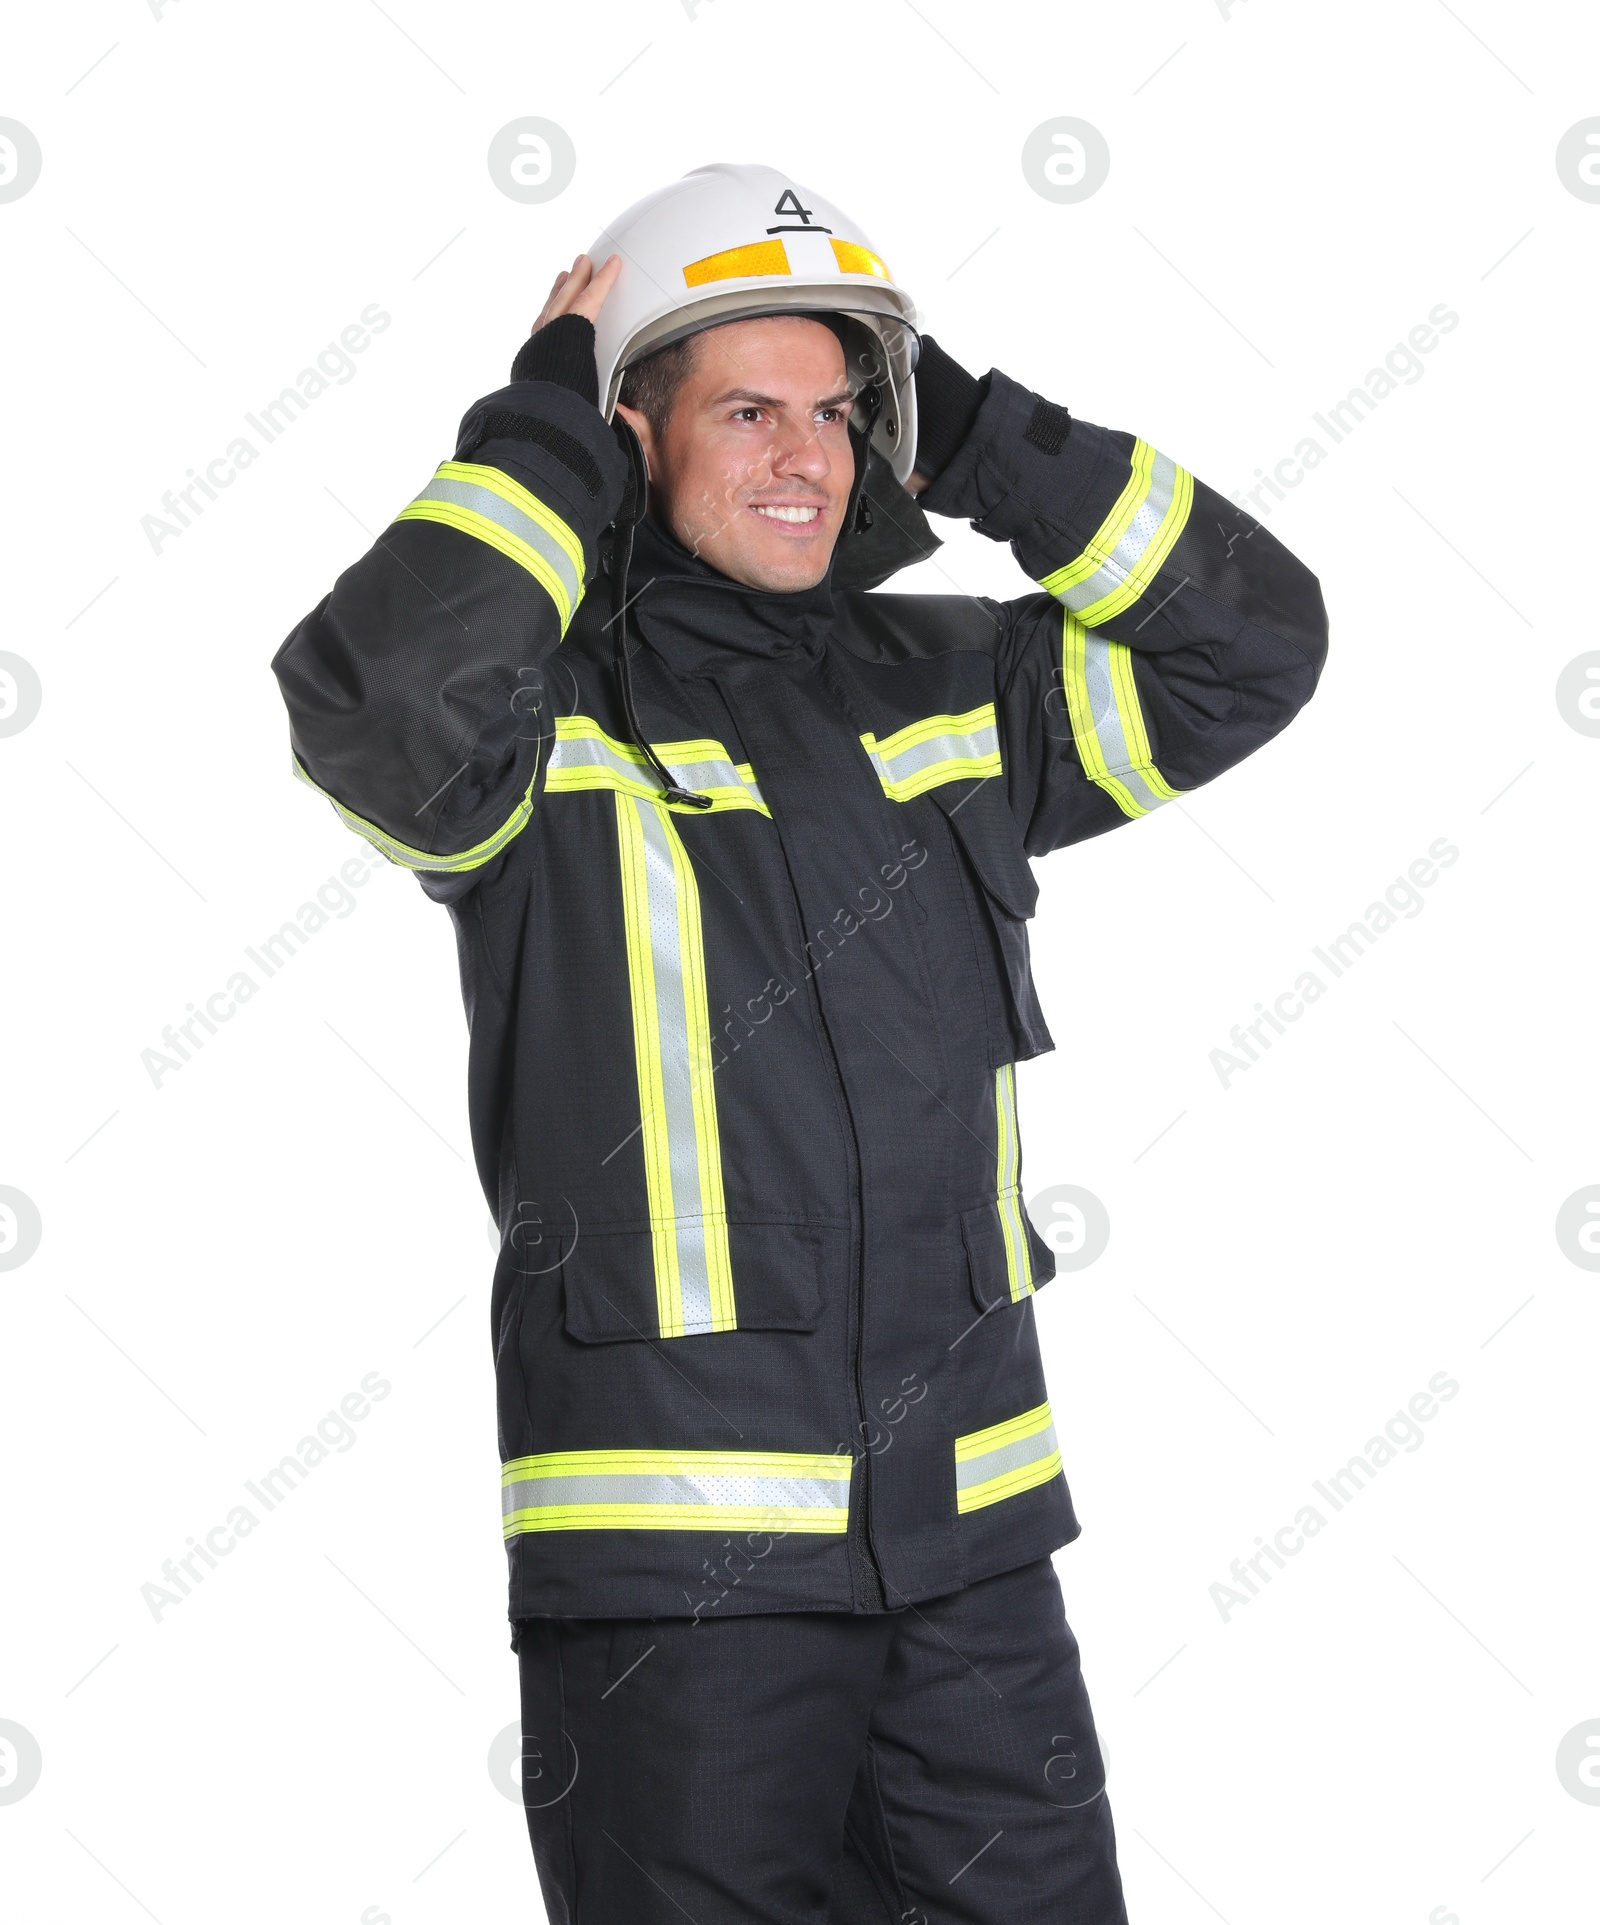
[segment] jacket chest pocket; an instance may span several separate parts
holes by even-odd
[[[561,1262],[565,1331],[582,1343],[610,1343],[703,1335],[740,1329],[806,1332],[818,1327],[828,1300],[835,1297],[846,1256],[847,1232],[840,1226],[795,1222],[734,1222],[679,1218],[651,1229],[578,1231]]]
[[[952,784],[934,790],[931,795],[945,815],[957,860],[966,875],[969,893],[976,903],[979,942],[986,944],[998,990],[998,1009],[991,1013],[991,1067],[1032,1057],[1054,1049],[1033,982],[1027,928],[1037,904],[1038,886],[1021,845],[998,778],[969,786]]]

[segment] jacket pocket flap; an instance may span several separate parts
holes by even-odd
[[[1057,1256],[1055,1248],[1036,1230],[1024,1206],[1022,1214],[1027,1239],[1032,1254],[1034,1286],[1036,1290],[1057,1275]]]
[[[1003,777],[991,777],[972,785],[952,783],[939,786],[930,792],[945,814],[984,889],[1007,914],[1018,919],[1032,918],[1040,891],[1006,800]]]
[[[1056,1274],[1054,1252],[1032,1227],[1019,1194],[1015,1193],[963,1213],[961,1221],[973,1301],[981,1311],[987,1312],[1030,1295]]]
[[[825,1274],[840,1263],[842,1231],[826,1225],[798,1223],[730,1223],[725,1226],[726,1262],[718,1251],[721,1239],[696,1221],[680,1220],[672,1231],[579,1231],[562,1263],[565,1328],[570,1336],[587,1343],[641,1341],[742,1329],[808,1331],[816,1328],[823,1314]]]

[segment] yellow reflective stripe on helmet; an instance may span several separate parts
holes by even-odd
[[[441,464],[429,486],[395,519],[432,521],[455,528],[486,543],[518,564],[537,580],[555,603],[563,635],[582,596],[585,570],[581,541],[560,517],[504,472],[490,466],[452,461]]]
[[[504,1530],[507,1537],[533,1531],[583,1529],[778,1530],[843,1534],[847,1530],[851,1459],[849,1454],[720,1451],[582,1450],[550,1453],[515,1459],[502,1467]]]
[[[1182,794],[1166,783],[1155,765],[1134,678],[1131,649],[1091,633],[1069,610],[1063,616],[1063,685],[1070,723],[1085,775],[1113,797],[1125,815],[1135,819]]]
[[[830,237],[832,250],[840,272],[867,274],[891,283],[893,278],[884,261],[871,250],[858,244]]]
[[[351,810],[313,780],[297,757],[291,757],[294,775],[330,803],[347,826],[369,841],[392,862],[413,870],[454,874],[486,864],[525,826],[533,811],[532,791],[536,775],[506,821],[487,838],[467,850],[456,853],[435,853],[408,846]]]
[[[889,799],[903,802],[947,781],[998,776],[1002,771],[994,704],[987,703],[959,715],[942,714],[923,718],[880,740],[870,731],[860,738]]]
[[[736,1320],[725,1210],[698,886],[671,813],[659,802],[618,791],[616,805],[626,945],[660,1336],[670,1337],[735,1328]]]
[[[661,796],[659,780],[638,745],[613,739],[588,716],[558,716],[546,785],[546,793],[604,790],[653,798]],[[719,740],[701,738],[654,744],[658,754],[684,788],[710,796],[711,810],[750,809],[770,816],[749,764],[734,764]],[[709,813],[685,804],[673,804],[675,812],[691,814]]]
[[[1020,1188],[1020,1148],[1013,1066],[1007,1063],[996,1070],[995,1101],[998,1148],[996,1204],[1005,1245],[1010,1298],[1015,1302],[1033,1293],[1032,1264],[1026,1232]]]
[[[1105,521],[1081,555],[1043,579],[1041,584],[1088,627],[1098,626],[1133,605],[1151,584],[1187,523],[1193,500],[1193,475],[1139,439],[1132,450],[1130,479]]]
[[[1048,1401],[1014,1419],[955,1439],[957,1509],[961,1514],[981,1508],[1048,1482],[1063,1469]]]
[[[783,241],[769,239],[712,254],[685,266],[683,272],[686,285],[695,286],[719,280],[789,274],[791,270]]]

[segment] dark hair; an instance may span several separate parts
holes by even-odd
[[[679,391],[696,366],[699,339],[707,328],[644,356],[625,371],[618,393],[618,401],[644,415],[657,439],[665,434]],[[801,312],[793,317],[822,322],[845,346],[845,317],[831,313]]]
[[[665,433],[679,390],[692,371],[696,360],[698,336],[691,334],[646,356],[625,371],[618,394],[618,401],[644,415],[658,440]]]

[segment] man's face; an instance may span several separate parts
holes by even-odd
[[[629,407],[618,409],[641,435],[657,510],[681,544],[732,579],[759,589],[782,592],[809,588],[825,575],[854,481],[854,459],[848,431],[851,400],[841,343],[830,328],[813,320],[785,315],[724,324],[697,336],[694,365],[679,391],[664,433],[656,437],[644,417]]]

